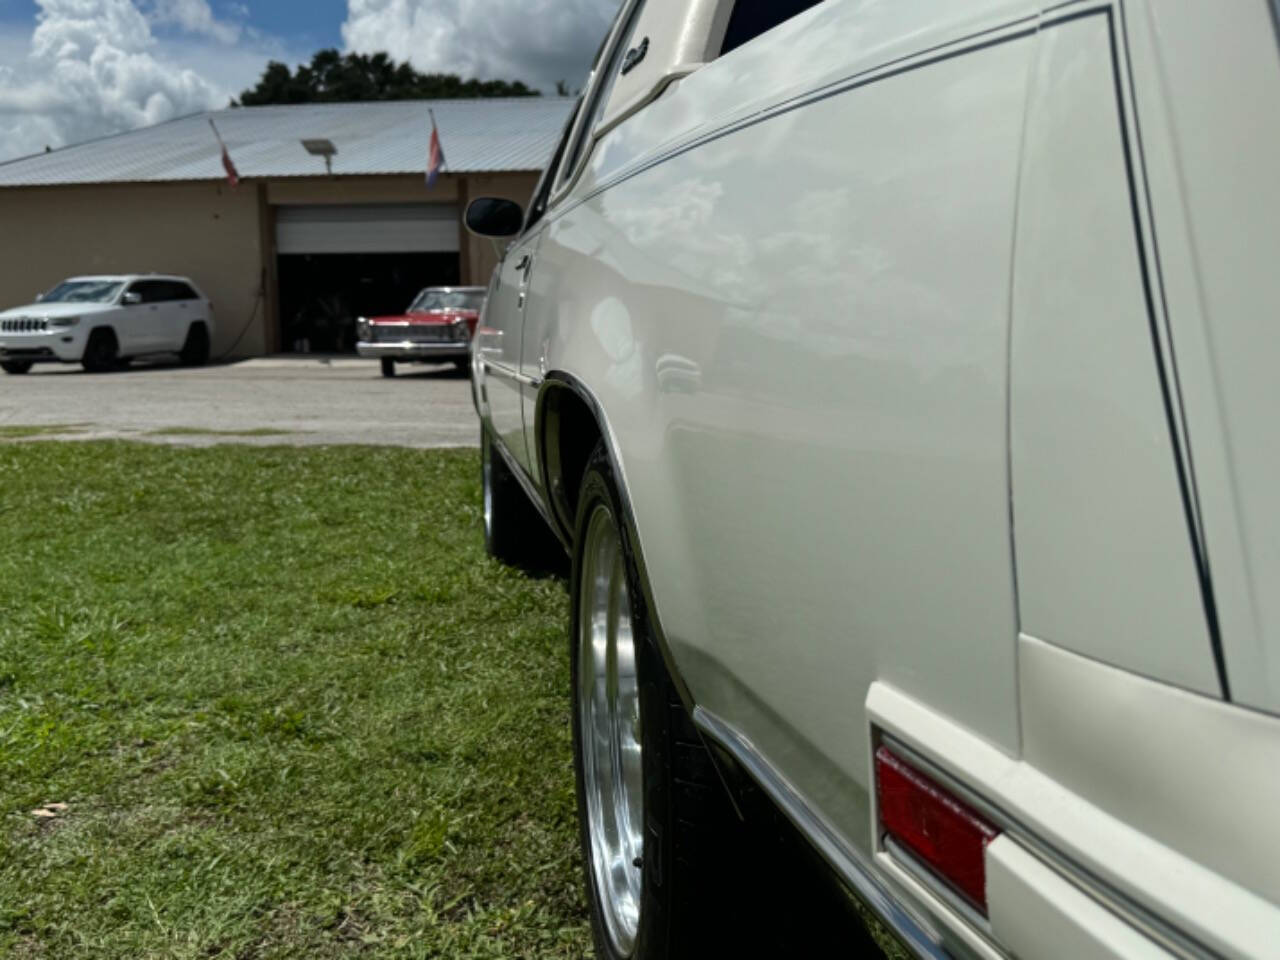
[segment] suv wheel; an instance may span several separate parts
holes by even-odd
[[[731,831],[737,822],[711,761],[671,681],[649,625],[634,557],[622,517],[619,489],[603,446],[598,446],[587,464],[577,513],[572,578],[572,628],[573,726],[580,832],[593,931],[599,956],[613,960],[652,960],[719,955],[729,940],[725,932],[744,920],[722,916],[733,876]]]
[[[111,329],[101,328],[93,331],[88,339],[81,362],[84,369],[88,372],[105,372],[114,368],[118,362],[118,344],[114,333]]]
[[[487,554],[504,563],[532,571],[548,570],[564,555],[561,547],[513,474],[501,454],[494,448],[487,429],[481,427],[481,438],[484,536]]]
[[[20,375],[28,373],[34,364],[29,361],[6,361],[0,364],[0,367],[5,373],[13,375]]]
[[[395,361],[391,358],[381,358],[381,376],[390,378],[396,375]]]
[[[208,330],[204,323],[195,323],[190,327],[183,346],[180,352],[180,362],[185,366],[202,366],[208,362],[210,354],[210,340]]]

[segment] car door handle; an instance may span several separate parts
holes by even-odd
[[[627,51],[624,57],[623,64],[620,71],[621,75],[626,75],[644,60],[649,49],[650,41],[648,37],[644,37],[638,46]]]
[[[527,252],[517,264],[515,268],[517,272],[525,272],[531,264],[531,255]]]

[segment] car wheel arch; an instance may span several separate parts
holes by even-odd
[[[626,525],[648,616],[661,657],[684,706],[692,713],[695,702],[671,652],[652,590],[623,466],[612,430],[600,402],[586,384],[570,373],[553,369],[546,374],[540,387],[535,414],[535,438],[541,485],[562,540],[572,549],[580,486],[586,466],[597,445],[602,444],[611,464],[622,507],[621,522]]]
[[[580,487],[586,464],[597,444],[607,437],[602,413],[595,399],[581,382],[564,374],[551,374],[544,380],[537,402],[535,421],[540,479],[562,540],[572,543]],[[616,470],[617,460],[612,444],[605,443]]]

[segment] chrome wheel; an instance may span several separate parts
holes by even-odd
[[[482,437],[482,477],[483,499],[483,517],[484,531],[487,541],[492,535],[493,497],[492,455],[487,437]]]
[[[626,563],[614,517],[605,504],[596,505],[587,525],[580,569],[578,635],[578,695],[582,766],[592,875],[609,939],[618,954],[629,957],[634,948],[640,918],[643,842],[643,780],[640,697]]]

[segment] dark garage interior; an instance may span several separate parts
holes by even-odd
[[[368,253],[364,254],[309,254],[279,255],[278,264],[282,350],[286,352],[354,353],[356,317],[402,313],[422,288],[437,285],[457,285],[460,281],[460,256],[456,253]]]

